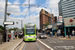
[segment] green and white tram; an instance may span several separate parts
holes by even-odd
[[[36,25],[34,24],[25,24],[24,27],[24,41],[36,41],[36,37],[37,39],[36,35],[37,31],[36,33]]]

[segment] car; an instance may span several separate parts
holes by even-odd
[[[47,38],[46,34],[43,33],[39,35],[39,38]]]

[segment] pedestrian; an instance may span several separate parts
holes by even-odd
[[[9,32],[8,37],[8,42],[9,42],[11,38],[11,34]]]
[[[55,38],[57,36],[57,32],[55,32]]]
[[[72,34],[74,37],[74,30],[72,30]]]
[[[50,33],[52,37],[52,32],[50,32]]]
[[[22,39],[22,31],[20,34],[20,35]]]
[[[51,37],[51,31],[49,32],[50,34]]]
[[[61,32],[60,28],[58,31],[57,29],[57,36],[58,38]]]
[[[17,31],[15,34],[15,39],[17,39]]]
[[[68,38],[71,38],[71,34],[69,30],[68,33]]]
[[[5,43],[6,41],[7,31],[6,29],[3,35],[4,41]]]
[[[19,35],[19,34],[18,32],[17,35],[17,39]]]
[[[65,36],[65,32],[63,30],[63,39]]]

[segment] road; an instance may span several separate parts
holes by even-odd
[[[20,50],[75,50],[75,40],[67,40],[55,38],[51,37],[47,37],[46,39],[40,39],[37,35],[37,39],[38,38],[36,42],[22,42],[22,44],[18,47],[16,47]],[[40,41],[41,41],[41,42],[40,43]]]
[[[15,49],[17,50],[51,50],[49,49],[42,44],[38,41],[34,42],[22,42],[22,44]]]
[[[55,50],[75,50],[75,40],[64,40],[55,38],[49,37],[46,38],[48,39],[43,39],[37,38],[46,44],[50,47],[54,49]]]

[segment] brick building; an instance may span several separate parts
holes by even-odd
[[[46,26],[44,26],[47,22],[51,23],[51,14],[46,11],[43,9],[40,11],[40,29],[42,29]],[[53,18],[54,15],[52,13],[52,25],[54,22],[54,16]]]
[[[53,20],[55,21],[52,23],[57,23],[57,16],[54,16]]]

